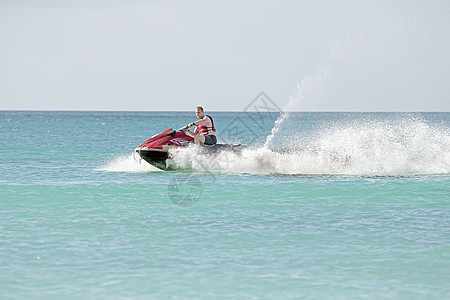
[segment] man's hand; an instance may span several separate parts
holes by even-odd
[[[179,131],[182,131],[186,133],[187,129],[188,131],[189,125],[187,125],[179,129]]]

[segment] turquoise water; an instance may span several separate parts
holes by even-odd
[[[163,172],[133,158],[131,150],[150,136],[170,127],[178,128],[194,120],[193,112],[4,112],[0,113],[0,259],[0,299],[147,298],[320,299],[444,299],[450,296],[450,113],[292,113],[272,131],[277,114],[213,113],[220,140],[252,145],[240,155],[224,153],[216,157],[200,154],[195,147],[173,152],[173,162],[189,170]]]

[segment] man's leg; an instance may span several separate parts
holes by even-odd
[[[204,144],[205,140],[205,136],[201,135],[195,135],[194,138],[194,143],[197,144]]]

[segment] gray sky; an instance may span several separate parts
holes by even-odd
[[[282,108],[294,96],[289,109],[315,111],[450,111],[450,1],[374,1],[364,0],[322,1],[58,1],[44,0],[40,1],[0,0],[0,109],[87,110],[191,110],[198,104],[211,111],[240,111],[262,90]]]

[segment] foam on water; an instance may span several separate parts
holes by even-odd
[[[116,158],[108,162],[103,166],[96,170],[102,171],[119,172],[150,172],[161,171],[161,170],[149,164],[144,160],[139,160],[136,155],[134,158],[132,153],[128,155],[123,155]]]
[[[243,150],[241,154],[227,151],[214,155],[203,153],[196,147],[181,148],[172,152],[173,159],[177,165],[183,168],[190,166],[195,170],[225,173],[280,174],[307,174],[312,175],[333,174],[391,176],[395,175],[450,174],[450,128],[430,125],[422,120],[404,119],[393,122],[371,120],[364,123],[354,122],[347,124],[337,124],[315,134],[309,141],[305,142],[301,131],[297,132],[297,138],[291,136],[289,140],[281,140],[280,147],[271,149],[265,146],[258,148],[250,148]]]

